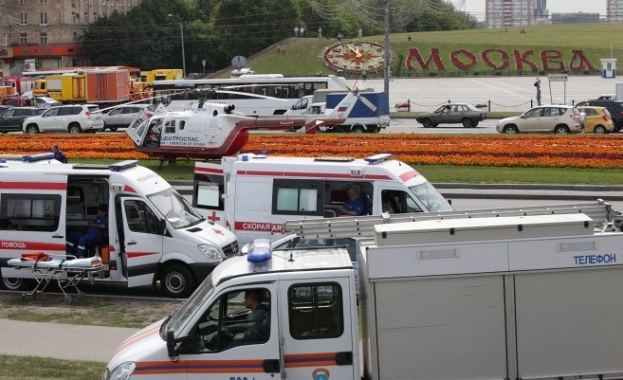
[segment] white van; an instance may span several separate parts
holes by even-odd
[[[342,216],[340,210],[347,200],[347,188],[356,186],[367,205],[364,214],[434,212],[453,210],[450,204],[427,179],[406,163],[391,158],[391,154],[380,154],[361,159],[346,157],[327,157],[309,158],[242,154],[234,157],[223,157],[220,164],[197,162],[195,166],[193,204],[208,220],[224,225],[236,234],[241,245],[248,243],[258,238],[271,238],[271,234],[281,234],[282,223],[289,220]]]
[[[0,266],[4,288],[15,290],[26,287],[26,282],[33,279],[32,272],[8,266],[8,260],[26,253],[40,252],[51,255],[66,255],[66,237],[73,231],[85,228],[88,221],[96,217],[98,205],[107,204],[109,224],[107,242],[87,248],[87,256],[101,255],[105,270],[103,274],[94,279],[99,283],[124,284],[128,287],[155,285],[159,280],[162,293],[172,297],[187,297],[196,287],[225,257],[237,254],[238,244],[234,234],[222,227],[206,221],[170,184],[153,171],[137,165],[138,161],[126,161],[109,165],[77,164],[59,164],[50,154],[24,158],[32,163],[5,161],[0,164]],[[40,164],[46,161],[51,165]]]

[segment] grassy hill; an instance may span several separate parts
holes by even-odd
[[[408,71],[405,64],[410,49],[417,48],[425,59],[430,55],[431,47],[439,48],[447,70],[439,75],[474,75],[475,70],[481,75],[492,75],[495,71],[485,65],[479,54],[485,49],[493,48],[507,51],[512,58],[514,48],[524,52],[532,48],[536,53],[531,60],[539,61],[538,54],[544,49],[557,49],[563,54],[561,59],[568,68],[572,50],[583,50],[597,71],[587,73],[576,73],[582,75],[587,74],[598,75],[601,69],[600,58],[613,57],[618,59],[619,65],[623,66],[623,41],[619,41],[618,36],[623,35],[623,24],[601,24],[538,25],[526,27],[526,33],[520,33],[520,27],[501,29],[483,29],[393,34],[390,37],[390,47],[393,55],[392,72],[394,76],[411,76],[426,75],[420,71]],[[324,49],[337,42],[336,38],[290,38],[280,42],[285,48],[285,54],[277,54],[276,44],[249,58],[247,66],[252,68],[258,73],[281,73],[287,76],[309,76],[320,72],[324,74],[333,73],[322,62],[320,56]],[[474,53],[478,58],[478,64],[466,71],[461,71],[450,64],[449,53],[458,49],[465,49]],[[512,62],[510,67],[497,75],[518,75],[515,66]],[[364,37],[361,40],[383,43],[384,35]],[[228,77],[231,67],[213,75],[217,77]]]

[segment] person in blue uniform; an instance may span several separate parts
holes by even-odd
[[[67,244],[67,252],[71,254],[73,251],[77,258],[84,258],[86,250],[89,245],[97,244],[106,241],[108,238],[108,228],[107,205],[103,204],[98,207],[98,215],[92,220],[88,222],[88,227],[86,231],[74,231],[68,235]]]
[[[365,203],[357,186],[351,186],[347,191],[348,199],[342,207],[341,212],[343,216],[359,216],[365,214],[366,207]]]
[[[52,151],[54,155],[54,159],[55,159],[62,163],[66,163],[69,161],[68,160],[65,154],[59,149],[58,144],[53,144],[52,149]]]

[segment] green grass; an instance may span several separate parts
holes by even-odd
[[[447,65],[448,72],[459,71],[449,64],[448,53],[461,48],[469,50],[477,54],[487,48],[499,48],[512,55],[513,48],[524,52],[531,49],[535,52],[531,60],[538,63],[538,54],[545,49],[557,49],[563,53],[563,60],[568,67],[572,50],[583,49],[596,69],[600,71],[600,58],[610,57],[617,58],[619,62],[623,62],[623,43],[612,37],[623,34],[623,24],[598,23],[600,24],[566,24],[529,26],[526,34],[519,34],[520,28],[459,30],[455,31],[427,32],[394,34],[390,35],[390,47],[393,55],[392,70],[395,76],[409,76],[414,73],[406,71],[404,61],[411,48],[417,48],[426,58],[432,47],[440,48],[442,58]],[[258,73],[279,73],[290,76],[312,75],[318,72],[326,74],[332,73],[322,62],[320,58],[322,51],[332,44],[336,43],[337,39],[299,38],[290,38],[282,42],[286,47],[286,55],[278,54],[273,47],[248,58],[248,65]],[[479,64],[469,72],[478,71],[484,74],[491,73],[491,68],[486,67],[479,57]],[[383,43],[383,35],[365,37],[361,40]],[[217,73],[217,77],[228,77],[230,68]],[[511,70],[515,69],[511,59]],[[409,35],[412,40],[408,41]]]
[[[106,368],[106,363],[61,360],[49,358],[44,358],[29,356],[25,356],[21,357],[13,356],[0,355],[0,380],[12,380],[16,379],[25,380],[96,380],[100,379]],[[75,347],[67,347],[64,349],[79,349]]]

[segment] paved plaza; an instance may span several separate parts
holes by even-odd
[[[477,77],[455,78],[397,78],[389,82],[390,92],[390,108],[409,99],[412,104],[412,110],[419,112],[432,110],[442,103],[450,101],[477,104],[482,103],[491,104],[491,111],[525,111],[532,105],[536,106],[536,89],[533,84],[538,76],[518,76],[516,77]],[[542,104],[572,104],[583,100],[595,98],[603,94],[615,94],[616,83],[623,83],[623,79],[581,75],[579,76],[569,76],[567,82],[549,82],[546,76],[539,76],[541,80]],[[377,91],[383,91],[384,83],[382,78],[364,81],[347,80],[348,85],[360,88],[372,88]]]

